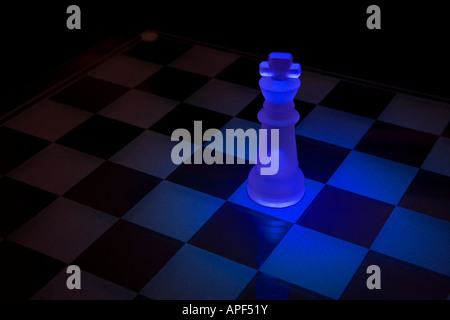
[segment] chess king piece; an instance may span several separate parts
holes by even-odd
[[[279,138],[278,149],[267,147],[268,152],[279,152],[279,165],[277,173],[271,175],[261,174],[261,167],[265,166],[260,159],[259,152],[257,162],[249,173],[247,191],[250,198],[257,203],[264,206],[280,208],[293,205],[302,199],[305,191],[304,176],[299,166],[295,135],[295,125],[300,118],[299,114],[295,109],[294,98],[301,84],[299,77],[301,73],[301,66],[297,63],[292,63],[292,54],[274,52],[269,55],[269,60],[260,63],[260,73],[262,77],[259,82],[260,87],[265,100],[263,107],[258,114],[258,118],[262,125],[262,129],[267,129],[268,135],[266,141],[270,141],[271,129],[278,129]],[[261,149],[261,138],[257,147]]]

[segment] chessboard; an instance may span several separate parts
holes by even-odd
[[[301,87],[294,101],[301,118],[295,128],[299,163],[305,177],[306,193],[299,203],[283,209],[263,207],[251,201],[246,193],[247,179],[252,164],[173,164],[170,152],[177,142],[171,141],[172,131],[181,127],[192,131],[194,121],[202,121],[203,129],[260,128],[257,116],[264,100],[260,91],[258,65],[268,58],[166,34],[146,33],[145,37],[137,36],[122,44],[89,67],[76,69],[70,76],[62,73],[56,84],[37,94],[1,119],[0,128],[0,284],[0,298],[5,299],[143,299],[162,300],[351,299],[447,299],[450,291],[450,106],[447,100],[302,66]],[[81,290],[69,290],[66,285],[68,265],[78,265],[81,270]],[[382,288],[368,288],[371,265],[379,266]],[[190,144],[192,153],[201,152],[205,146],[186,141]]]

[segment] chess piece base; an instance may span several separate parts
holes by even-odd
[[[259,166],[255,165],[250,171],[248,179],[247,192],[250,199],[259,204],[267,207],[282,208],[294,205],[302,199],[305,192],[304,176],[300,168],[292,173],[286,174],[265,175],[261,175]]]

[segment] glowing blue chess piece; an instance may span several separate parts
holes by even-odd
[[[279,165],[278,172],[271,175],[261,174],[261,168],[265,166],[261,163],[259,155],[257,162],[249,174],[247,191],[250,198],[257,203],[266,206],[280,208],[295,204],[303,198],[305,190],[304,176],[299,167],[295,135],[295,125],[299,119],[299,114],[295,109],[294,98],[301,84],[299,77],[301,73],[301,66],[297,63],[292,63],[292,54],[274,52],[269,55],[269,60],[260,63],[260,73],[262,77],[259,82],[265,101],[262,108],[258,114],[258,118],[262,125],[262,129],[267,129],[270,137],[270,129],[279,129],[279,146],[278,150],[268,148],[272,153],[277,152],[279,156]],[[272,141],[268,137],[266,141]],[[259,147],[261,149],[261,138]]]

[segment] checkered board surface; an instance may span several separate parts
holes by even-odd
[[[271,209],[254,204],[245,193],[250,164],[214,165],[173,165],[170,156],[173,145],[169,135],[177,128],[193,129],[193,120],[203,120],[203,128],[260,128],[256,116],[264,101],[259,89],[258,59],[165,35],[153,42],[137,41],[71,82],[60,86],[45,98],[3,123],[0,128],[0,298],[19,299],[434,299],[447,299],[450,289],[450,105],[387,89],[305,70],[301,77],[302,85],[294,101],[302,119],[296,126],[299,162],[306,179],[306,195],[300,203],[285,209]],[[68,290],[66,268],[73,263],[81,267],[82,290]],[[381,290],[369,290],[366,286],[369,265],[379,265],[381,272]],[[202,152],[203,147],[187,142],[193,152]]]

